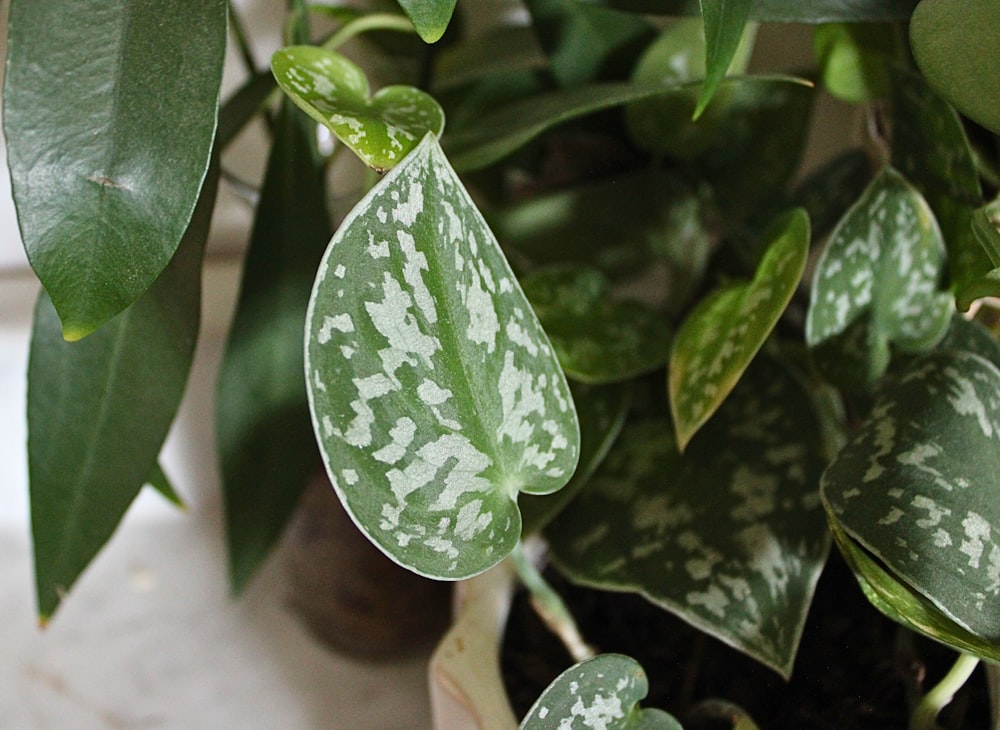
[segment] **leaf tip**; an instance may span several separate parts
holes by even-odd
[[[76,342],[81,340],[85,337],[93,332],[94,328],[81,325],[64,322],[62,332],[64,340],[68,342]]]
[[[37,622],[39,630],[44,630],[48,628],[48,626],[51,616],[47,614],[40,613],[37,618]]]

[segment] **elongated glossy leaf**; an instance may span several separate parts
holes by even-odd
[[[596,269],[581,266],[566,265],[537,270],[522,280],[522,286],[552,344],[564,370],[569,377],[586,383],[599,384],[626,380],[665,365],[670,353],[672,329],[665,318],[638,301],[613,301],[610,281]]]
[[[616,77],[625,77],[642,45],[654,36],[654,27],[640,16],[587,5],[573,0],[527,0],[526,5],[531,15],[533,26],[548,58],[551,72],[561,86],[568,87],[604,78],[612,78],[617,67],[624,71]]]
[[[952,311],[949,297],[937,289],[945,258],[939,229],[926,200],[895,171],[886,167],[837,226],[816,267],[806,327],[806,338],[826,376],[839,386],[854,390],[869,388],[889,366],[891,343],[910,353],[930,350],[946,332]]]
[[[22,239],[29,259],[58,311],[66,340],[82,338],[138,299],[172,258],[192,216],[208,166],[213,139],[226,40],[226,1],[219,0],[179,3],[167,12],[155,3],[134,3],[127,0],[12,0],[9,19],[8,62],[4,88],[4,124],[13,189]]]
[[[893,111],[892,155],[894,164],[926,197],[938,220],[948,252],[950,281],[958,307],[966,311],[973,300],[980,297],[1000,295],[1000,281],[989,276],[994,266],[976,238],[971,225],[973,210],[981,205],[982,199],[975,158],[959,116],[951,106],[931,90],[920,76],[900,69],[893,69],[891,92]]]
[[[146,479],[146,483],[158,492],[168,501],[177,507],[182,508],[186,507],[185,503],[176,490],[164,471],[158,461],[154,466],[154,470]]]
[[[750,17],[755,20],[779,22],[822,23],[837,22],[876,22],[896,20],[905,20],[910,17],[917,0],[808,0],[756,0],[752,3]],[[579,0],[586,3],[636,12],[670,15],[696,15],[700,13],[700,0]]]
[[[765,237],[767,248],[752,281],[728,285],[705,298],[683,323],[673,344],[668,375],[670,402],[679,446],[682,451],[691,438],[722,404],[765,341],[790,301],[802,277],[809,248],[809,220],[804,211],[799,208],[777,222]]]
[[[183,395],[198,333],[202,252],[214,202],[216,176],[212,173],[177,254],[151,288],[132,305],[87,339],[72,343],[62,339],[59,320],[46,294],[41,295],[36,308],[28,371],[28,452],[31,513],[39,613],[43,622],[50,617],[82,571],[110,537],[127,508],[147,480],[155,477],[156,459]]]
[[[993,0],[922,0],[915,9],[909,25],[910,43],[918,66],[930,85],[965,115],[1000,135],[1000,93],[995,82],[1000,75],[1000,5]]]
[[[444,128],[445,118],[440,106],[431,96],[414,87],[398,85],[386,87],[371,96],[367,78],[362,70],[344,56],[313,46],[292,46],[276,52],[270,65],[279,86],[305,112],[327,127],[367,165],[381,172],[391,169],[410,152],[427,132],[440,135]]]
[[[322,163],[315,151],[315,123],[286,100],[275,123],[274,140],[244,268],[242,288],[219,378],[216,428],[223,480],[232,583],[237,591],[247,583],[280,535],[309,477],[321,468],[311,429],[303,370],[303,332],[310,287],[332,232],[326,213]]]
[[[570,385],[579,419],[581,435],[579,465],[570,482],[559,491],[546,495],[521,495],[519,502],[523,518],[523,534],[527,536],[542,529],[566,507],[591,478],[620,434],[632,401],[633,388],[630,383],[595,386],[572,383]]]
[[[575,581],[611,590],[638,592],[690,623],[788,676],[816,582],[825,560],[829,539],[816,485],[826,459],[820,420],[803,385],[788,370],[765,357],[758,357],[727,401],[681,456],[677,451],[668,421],[656,419],[629,423],[592,481],[547,529],[555,563]]]
[[[930,602],[939,611],[979,639],[997,647],[1000,642],[1000,550],[993,537],[1000,524],[1000,370],[982,358],[966,352],[941,352],[922,358],[880,392],[871,416],[822,476],[822,494],[828,510],[840,529],[883,563],[899,579]]]
[[[530,709],[520,726],[520,730],[583,730],[587,728],[601,728],[605,730],[681,730],[681,725],[671,716],[661,710],[640,708],[638,703],[648,695],[648,681],[644,670],[633,658],[619,654],[601,654],[577,664],[560,674],[546,689]]]
[[[739,46],[749,16],[752,0],[700,0],[705,32],[706,73],[694,114],[695,120],[699,117],[714,95],[733,59]]]
[[[486,79],[511,72],[545,68],[546,59],[532,28],[518,25],[494,27],[489,33],[442,48],[435,59],[434,85],[432,90],[436,93],[449,90],[477,80]]]
[[[579,447],[579,431],[570,392],[550,346],[494,238],[432,136],[428,137],[359,203],[334,236],[316,279],[307,318],[306,373],[314,426],[332,482],[350,514],[369,538],[392,558],[420,574],[453,580],[483,572],[507,555],[520,537],[521,521],[515,500],[520,492],[548,493],[566,484],[575,469]]]
[[[457,0],[398,0],[400,6],[408,16],[422,39],[428,43],[433,43],[439,40],[445,33],[453,15]]]

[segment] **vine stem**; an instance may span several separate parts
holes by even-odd
[[[363,33],[375,30],[385,30],[414,33],[414,28],[409,19],[404,16],[388,13],[372,13],[360,17],[345,24],[325,41],[322,46],[325,50],[334,51],[350,39]]]
[[[951,702],[955,694],[965,683],[978,665],[980,660],[976,657],[962,653],[944,678],[934,687],[924,695],[914,709],[910,719],[909,730],[936,730],[936,719],[941,710]]]
[[[562,599],[544,578],[527,552],[523,543],[518,543],[511,556],[516,570],[521,581],[531,595],[531,602],[539,616],[546,625],[562,642],[574,660],[580,662],[593,657],[596,652],[582,637],[576,623]]]
[[[229,20],[231,30],[235,38],[242,61],[248,73],[252,74],[257,71],[256,64],[249,40],[249,37],[237,12],[233,5],[232,0],[229,0]]]

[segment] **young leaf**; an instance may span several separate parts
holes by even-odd
[[[436,43],[445,33],[453,15],[457,0],[398,0],[400,6],[409,17],[421,38],[427,43]]]
[[[885,168],[839,223],[817,264],[806,325],[806,339],[824,373],[837,385],[853,390],[866,390],[885,372],[891,357],[891,343],[908,352],[925,352],[934,346],[946,332],[953,308],[947,295],[936,288],[946,259],[940,231],[926,200],[892,168]]]
[[[369,538],[393,559],[421,574],[442,579],[461,579],[486,570],[509,553],[521,535],[521,520],[515,500],[520,492],[547,493],[562,487],[574,473],[579,449],[579,430],[570,393],[551,347],[491,233],[433,137],[429,135],[353,209],[331,241],[315,282],[307,317],[306,372],[313,424],[332,482],[349,513]]]
[[[671,327],[665,318],[640,302],[632,301],[616,301],[611,298],[611,284],[598,270],[581,266],[565,265],[536,270],[522,280],[523,289],[548,336],[567,376],[585,383],[599,384],[626,380],[665,365],[670,353]]]
[[[332,233],[326,212],[323,162],[315,151],[315,124],[286,99],[279,110],[274,129],[274,138],[245,264],[240,297],[219,375],[216,429],[223,482],[231,576],[234,590],[239,591],[255,573],[281,533],[309,477],[321,467],[312,434],[303,371],[303,332],[309,291],[323,253]]]
[[[13,191],[22,238],[28,258],[58,311],[65,339],[79,340],[130,305],[149,287],[171,259],[191,219],[208,168],[215,126],[226,41],[226,1],[214,0],[181,4],[167,12],[156,4],[111,0],[12,0],[9,18],[8,62],[4,90],[4,124]]]
[[[872,415],[824,473],[821,486],[825,505],[839,529],[878,559],[892,574],[966,631],[995,648],[1000,635],[1000,548],[992,538],[1000,524],[1000,369],[969,352],[939,352],[919,360],[880,391]]]
[[[948,265],[951,283],[958,307],[966,311],[973,300],[983,296],[1000,296],[1000,282],[990,276],[993,266],[972,230],[973,210],[982,204],[982,197],[976,161],[959,116],[949,104],[931,90],[919,75],[893,68],[891,91],[893,111],[892,162],[924,195],[937,217],[948,252]]]
[[[752,0],[700,0],[705,32],[706,68],[705,77],[693,118],[697,119],[707,106],[725,75],[737,51],[746,25],[749,19]]]
[[[328,128],[368,166],[380,172],[390,169],[402,160],[428,132],[439,136],[444,129],[445,119],[440,105],[429,95],[414,87],[398,85],[385,87],[371,97],[367,78],[361,69],[342,55],[312,46],[291,46],[278,51],[272,57],[271,68],[279,86],[305,112]]]
[[[758,357],[711,421],[680,456],[668,422],[656,419],[628,423],[598,472],[574,500],[546,529],[555,564],[576,582],[610,590],[637,592],[701,629],[788,677],[816,582],[825,560],[829,539],[815,485],[827,459],[820,418],[804,385],[789,370],[765,357]]]
[[[37,303],[28,368],[28,451],[31,510],[39,614],[43,623],[52,615],[71,586],[108,539],[143,484],[155,476],[156,459],[183,395],[198,333],[202,253],[214,202],[216,176],[211,173],[190,225],[175,256],[159,278],[135,303],[85,340],[71,344],[62,338],[58,316],[44,292]]]
[[[815,54],[819,63],[823,83],[833,96],[852,103],[868,102],[886,96],[890,83],[886,62],[895,54],[895,29],[889,25],[849,23],[820,24],[815,30],[814,37]]]
[[[965,115],[1000,135],[1000,95],[996,87],[996,79],[1000,77],[1000,5],[994,0],[922,0],[915,9],[909,25],[910,42],[915,59],[927,83]]]
[[[648,694],[648,681],[642,667],[632,658],[619,654],[602,654],[575,665],[558,676],[545,690],[531,708],[518,730],[583,730],[587,728],[602,728],[606,730],[681,730],[681,725],[670,715],[660,710],[639,708],[639,703]]]
[[[679,447],[682,451],[691,438],[722,404],[769,335],[794,293],[803,274],[809,247],[809,220],[804,211],[798,208],[777,222],[765,236],[767,248],[752,281],[725,286],[706,297],[686,319],[676,337],[670,359],[668,382],[671,406]]]

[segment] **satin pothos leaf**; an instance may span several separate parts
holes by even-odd
[[[359,67],[342,55],[313,46],[290,46],[279,51],[272,56],[271,67],[279,86],[305,112],[328,128],[368,166],[380,172],[388,170],[399,162],[414,148],[428,131],[439,136],[444,128],[444,113],[433,97],[414,87],[402,85],[388,86],[371,95],[367,78]]]
[[[624,654],[601,654],[577,664],[560,674],[545,690],[529,711],[520,725],[518,730],[584,730],[588,728],[602,728],[606,730],[681,730],[681,725],[676,719],[662,710],[641,708],[638,703],[647,696],[649,687],[645,672],[639,663]]]
[[[809,247],[809,221],[805,211],[798,209],[779,220],[765,236],[767,248],[752,281],[728,285],[712,293],[701,302],[683,323],[674,341],[668,375],[670,402],[679,446],[683,450],[692,437],[722,404],[765,341],[788,304],[803,274]]]
[[[804,384],[786,368],[767,357],[757,357],[726,402],[680,455],[667,419],[632,420],[624,430],[591,481],[546,530],[555,564],[575,582],[614,591],[636,592],[702,630],[767,665],[784,676],[789,676],[816,581],[825,562],[829,539],[816,485],[827,459],[820,417]]]
[[[909,353],[926,352],[936,344],[946,333],[953,309],[949,296],[937,289],[945,261],[945,251],[939,227],[927,202],[898,172],[886,167],[839,223],[817,264],[806,326],[806,339],[822,372],[838,386],[859,392],[867,389],[886,372],[891,358],[891,344]]]
[[[521,533],[518,493],[547,493],[562,487],[574,473],[579,451],[579,428],[569,388],[551,347],[491,233],[431,133],[356,206],[334,236],[319,269],[306,317],[306,375],[314,429],[332,482],[347,510],[366,535],[391,558],[421,575],[453,580],[477,574],[496,564],[513,549]]]
[[[960,648],[995,660],[1000,653],[1000,549],[993,536],[1000,530],[1000,370],[990,362],[967,351],[941,351],[922,358],[892,379],[879,393],[871,415],[824,473],[821,484],[823,500],[832,520],[846,537],[880,562],[896,581],[924,601],[930,614],[938,613],[945,617],[923,633]],[[895,600],[892,591],[882,591],[881,600],[905,616],[913,614],[905,591]],[[968,646],[969,635],[993,648],[988,652]],[[885,580],[868,576],[868,583],[881,585]],[[953,622],[963,629],[959,633],[946,628]]]
[[[565,265],[539,269],[526,276],[522,282],[524,290],[550,339],[566,374],[573,379],[586,383],[597,384],[623,381],[663,366],[669,357],[672,331],[667,319],[639,301],[619,301],[612,299],[612,283],[597,269],[583,266]]]

